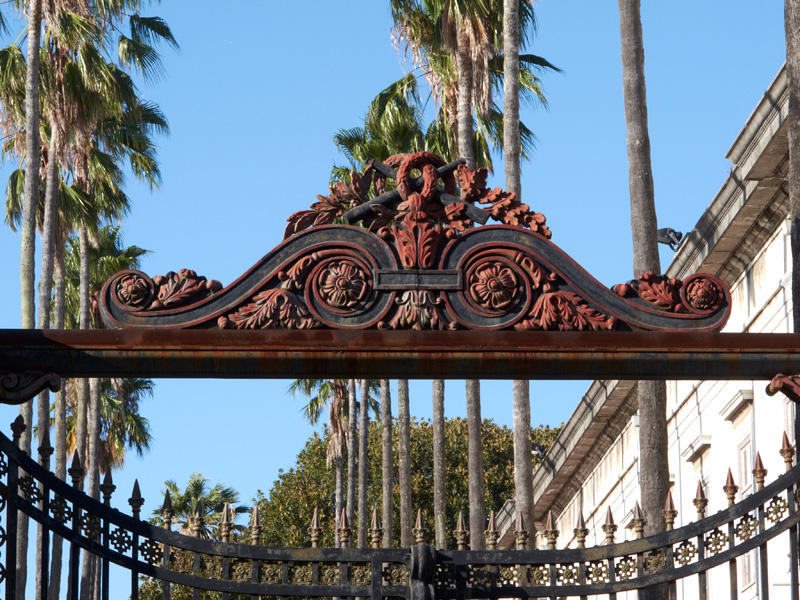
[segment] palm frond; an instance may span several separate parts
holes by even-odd
[[[136,68],[145,79],[158,79],[162,77],[164,73],[163,66],[160,55],[153,47],[148,44],[130,38],[121,34],[118,44],[118,55],[120,62],[123,66]]]
[[[129,21],[130,25],[131,37],[135,41],[153,45],[159,42],[164,41],[174,49],[179,49],[179,46],[170,29],[166,22],[159,17],[142,17],[138,13],[134,13],[130,17]]]
[[[11,172],[7,184],[6,192],[5,214],[4,221],[13,232],[17,232],[17,228],[21,225],[22,211],[22,200],[24,191],[25,171],[22,167]]]

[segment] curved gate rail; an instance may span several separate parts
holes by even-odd
[[[736,586],[736,558],[758,548],[762,565],[766,565],[767,542],[789,529],[789,551],[797,547],[800,467],[796,466],[743,501],[695,523],[647,538],[590,548],[498,551],[436,550],[422,542],[410,549],[278,548],[210,541],[178,534],[137,519],[142,500],[132,497],[133,517],[107,506],[56,477],[18,449],[13,441],[0,434],[0,475],[7,479],[0,500],[7,531],[0,530],[0,550],[5,550],[5,566],[0,563],[0,581],[4,580],[8,600],[15,598],[15,545],[18,509],[70,543],[71,580],[66,595],[77,598],[79,549],[92,553],[103,561],[102,598],[108,598],[108,563],[115,564],[131,572],[131,596],[137,599],[140,574],[162,580],[163,597],[169,598],[171,583],[195,589],[220,592],[225,599],[232,594],[281,597],[399,597],[411,600],[481,598],[573,597],[617,593],[697,575],[701,598],[705,597],[705,572],[729,562],[732,586]],[[761,574],[761,597],[768,597],[769,585],[765,568]],[[43,590],[47,588],[46,569],[36,584]],[[613,539],[614,526],[606,528],[608,539]],[[544,531],[554,542],[557,532]],[[73,471],[76,485],[82,475]],[[795,578],[798,562],[792,561]]]

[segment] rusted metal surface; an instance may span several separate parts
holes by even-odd
[[[772,378],[766,388],[767,394],[772,396],[780,392],[784,394],[788,399],[800,405],[800,375],[788,375],[779,374]]]
[[[291,215],[287,238],[227,288],[188,269],[153,278],[139,271],[123,271],[110,278],[99,295],[99,309],[108,328],[223,329],[441,330],[594,331],[720,331],[730,314],[730,294],[724,282],[712,275],[696,274],[680,280],[646,272],[633,281],[608,288],[597,281],[551,241],[545,217],[500,188],[487,189],[485,168],[474,171],[457,162],[444,166],[444,160],[428,152],[391,157],[389,166],[373,162],[362,176],[354,173],[350,185],[338,184],[308,210]],[[396,177],[397,188],[369,201],[369,194],[384,189],[386,175]],[[489,216],[500,224],[476,227]],[[351,225],[332,225],[336,218],[342,218]],[[411,179],[413,169],[423,172],[419,179]],[[460,199],[453,196],[459,186]]]
[[[104,376],[243,378],[355,377],[428,379],[432,378],[539,379],[695,379],[768,380],[777,372],[800,372],[800,334],[735,334],[632,332],[553,332],[399,331],[271,330],[259,331],[134,329],[89,331],[67,330],[0,330],[0,364],[6,372],[42,371],[56,373],[63,377]]]

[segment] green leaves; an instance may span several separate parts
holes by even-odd
[[[174,49],[177,50],[179,46],[170,29],[166,22],[159,17],[143,17],[136,13],[130,16],[129,20],[131,35],[132,39],[140,43],[155,44],[164,41]]]

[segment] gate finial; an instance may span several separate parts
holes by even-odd
[[[311,542],[311,547],[315,548],[319,547],[320,533],[321,535],[322,529],[320,526],[319,515],[318,507],[315,506],[310,527],[308,528],[308,532],[310,536]]]
[[[678,512],[675,508],[672,495],[671,490],[669,490],[667,496],[665,503],[665,508],[661,511],[665,521],[666,530],[671,530],[674,526],[674,521],[678,514]]]
[[[371,544],[373,548],[379,548],[381,543],[381,539],[383,534],[383,529],[379,525],[377,509],[373,507],[371,525],[368,531],[370,538]]]
[[[141,495],[140,488],[138,483],[138,479],[135,479],[132,494],[128,501],[128,502],[132,509],[132,514],[134,518],[139,519],[140,517],[140,512],[141,508],[144,503],[144,500]]]
[[[611,544],[615,543],[615,533],[618,527],[615,523],[613,517],[610,506],[607,509],[607,513],[605,522],[602,527],[603,530],[606,535],[605,542],[607,544]]]
[[[104,477],[102,484],[100,485],[100,489],[103,495],[103,500],[105,505],[110,505],[111,496],[116,489],[116,487],[113,483],[112,473],[110,469],[108,469]]]
[[[496,549],[499,533],[496,526],[496,521],[495,512],[491,510],[486,531],[483,533],[486,541],[487,549],[492,550]]]
[[[726,494],[728,502],[728,506],[733,506],[735,502],[735,496],[739,488],[736,486],[730,467],[727,474],[726,483],[723,487],[723,490]]]
[[[787,472],[791,469],[795,452],[794,447],[790,444],[788,436],[786,432],[783,432],[782,447],[779,452],[784,460]]]
[[[457,543],[457,550],[467,550],[467,539],[470,533],[466,528],[463,515],[463,511],[460,511],[459,514],[456,528],[453,532]]]
[[[260,512],[257,504],[255,504],[251,512],[251,518],[249,526],[251,534],[251,545],[259,545],[259,540],[262,530],[262,526],[260,520]]]
[[[554,518],[552,511],[548,511],[547,519],[546,521],[544,535],[547,541],[548,549],[556,549],[556,542],[559,535],[559,532],[555,525]]]
[[[420,508],[418,510],[415,527],[413,528],[412,532],[415,536],[415,542],[419,544],[425,544],[425,535],[428,530],[424,527],[422,519],[422,513]]]
[[[582,511],[579,511],[577,527],[574,530],[574,535],[575,535],[578,548],[585,548],[585,544],[586,538],[589,532],[588,528],[586,526]]]
[[[166,490],[163,504],[161,510],[162,517],[164,520],[164,528],[171,531],[172,519],[174,518],[175,512],[172,503],[171,496],[169,490]]]
[[[752,473],[756,480],[757,484],[757,489],[759,490],[763,489],[766,476],[768,472],[764,466],[762,460],[760,456],[760,452],[757,452],[755,461],[755,465]]]
[[[344,509],[343,507],[340,518],[340,528],[336,531],[339,535],[342,548],[349,548],[352,534],[352,529],[347,518],[345,507]]]
[[[631,524],[633,528],[636,535],[637,539],[642,539],[644,531],[644,527],[647,522],[642,512],[638,501],[636,501],[633,512],[633,518]]]
[[[515,535],[516,543],[516,548],[519,550],[523,550],[527,548],[527,541],[529,537],[529,533],[526,528],[524,516],[521,511],[517,511]]]
[[[226,542],[230,542],[230,536],[233,526],[231,519],[231,504],[226,502],[224,504],[220,524],[221,541]]]
[[[697,510],[698,519],[702,519],[705,517],[705,513],[708,502],[703,488],[702,481],[698,481],[697,487],[696,496],[693,500],[693,503]]]
[[[82,464],[78,450],[76,449],[73,455],[73,459],[71,465],[68,470],[68,472],[72,480],[72,485],[78,490],[81,486],[83,477],[85,473]]]
[[[15,419],[11,424],[12,436],[12,440],[15,445],[19,446],[19,442],[22,435],[27,428],[24,419],[22,415],[18,415]]]

